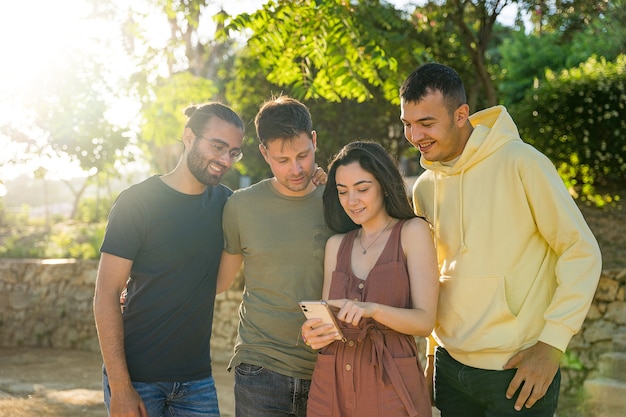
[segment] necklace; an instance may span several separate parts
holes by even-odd
[[[386,230],[389,225],[393,219],[391,217],[383,229],[367,247],[364,247],[361,239],[362,235],[362,228],[359,232],[359,234],[358,241],[359,239],[359,244],[363,250],[362,254],[364,255],[368,252],[367,251],[378,239]]]

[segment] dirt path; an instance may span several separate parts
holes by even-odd
[[[0,348],[0,417],[107,417],[106,409],[102,401],[101,376],[101,358],[99,353],[80,351],[39,348]],[[233,376],[226,371],[226,364],[222,362],[214,363],[214,374],[222,417],[234,417]],[[582,417],[576,412],[562,410],[557,417]],[[441,416],[437,409],[433,407],[433,417]],[[561,398],[561,404],[566,403],[565,398]]]
[[[102,401],[101,374],[101,358],[99,353],[50,349],[26,348],[0,348],[0,417],[107,417],[107,413]],[[222,417],[234,417],[234,402],[232,396],[232,375],[225,371],[225,363],[214,363],[214,373]]]
[[[101,358],[99,353],[79,351],[38,348],[0,348],[0,417],[107,417],[106,409],[102,401],[101,376]],[[214,363],[214,377],[218,393],[220,409],[222,417],[234,417],[233,376],[227,372],[225,363]],[[433,417],[438,417],[439,413],[433,407]]]

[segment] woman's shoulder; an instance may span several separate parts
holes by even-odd
[[[345,237],[352,233],[355,233],[355,231],[348,231],[350,232],[342,233],[338,233],[333,235],[329,238],[328,239],[326,243],[326,247],[327,249],[332,248],[336,250],[337,250],[344,240]]]
[[[408,228],[422,229],[424,228],[428,229],[430,228],[430,224],[426,218],[419,216],[417,216],[412,218],[404,220],[403,229]]]
[[[341,243],[343,239],[349,232],[347,233],[338,233],[331,236],[327,241],[327,246],[330,245],[335,245],[337,246]]]
[[[402,236],[408,236],[414,238],[419,238],[420,234],[431,234],[431,224],[425,218],[421,217],[416,217],[409,219],[405,220],[402,226]]]

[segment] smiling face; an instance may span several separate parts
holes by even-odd
[[[282,194],[289,196],[301,196],[306,195],[315,189],[315,185],[311,182],[316,166],[315,161],[316,139],[316,134],[314,130],[311,136],[306,133],[302,133],[293,138],[287,139],[275,139],[267,142],[267,145],[259,145],[259,148],[264,158],[269,165],[274,176],[273,181],[274,187]]]
[[[232,157],[236,150],[240,150],[244,135],[243,130],[233,124],[214,116],[208,120],[199,136],[195,135],[189,127],[185,129],[186,142],[192,144],[187,155],[187,166],[197,181],[205,185],[217,185],[220,181],[224,173],[231,167],[233,162]],[[227,149],[221,156],[217,151],[218,150]]]
[[[336,184],[338,196],[341,205],[353,222],[360,225],[370,222],[375,223],[376,219],[387,217],[383,201],[383,193],[381,185],[371,173],[362,168],[358,162],[353,162],[346,165],[339,166],[336,171]]]
[[[452,160],[462,153],[468,138],[467,129],[469,107],[465,104],[460,106],[451,113],[440,91],[433,91],[418,102],[401,100],[401,119],[404,126],[404,133],[407,140],[420,150],[421,154],[426,160],[444,162]]]

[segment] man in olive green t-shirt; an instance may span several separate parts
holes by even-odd
[[[298,305],[299,300],[320,299],[322,291],[324,251],[326,240],[332,233],[325,224],[322,203],[323,186],[317,186],[313,181],[315,169],[316,132],[312,130],[311,116],[306,106],[296,100],[283,96],[265,102],[255,119],[260,151],[275,176],[236,192],[227,201],[223,215],[225,242],[218,279],[218,292],[226,290],[232,283],[243,262],[245,266],[243,296],[239,311],[238,335],[234,355],[229,364],[229,370],[235,367],[235,408],[237,417],[258,417],[284,415],[305,416],[309,386],[317,354],[302,342],[299,329],[304,319]]]

